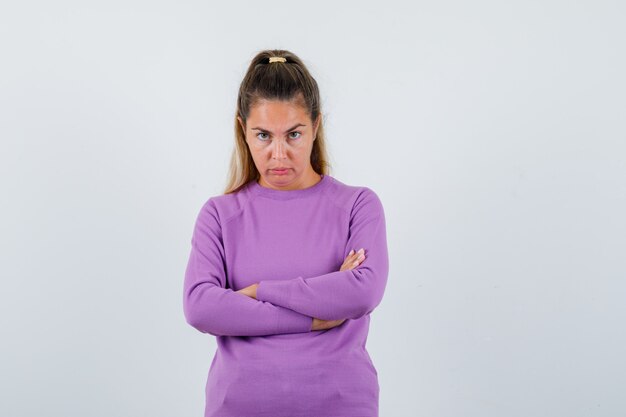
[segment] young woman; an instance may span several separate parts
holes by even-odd
[[[205,417],[301,417],[378,417],[379,384],[377,372],[365,347],[371,313],[382,300],[388,276],[388,259],[385,218],[382,204],[376,193],[368,187],[348,185],[329,175],[318,85],[301,60],[293,53],[283,50],[265,50],[254,57],[240,86],[235,119],[235,149],[231,160],[230,179],[224,194],[210,197],[199,211],[191,241],[191,251],[185,275],[183,304],[186,321],[196,329],[217,337],[217,348],[211,364],[205,389],[206,397]]]

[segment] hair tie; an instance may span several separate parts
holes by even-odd
[[[269,57],[269,63],[280,62],[286,62],[286,58],[282,57]]]

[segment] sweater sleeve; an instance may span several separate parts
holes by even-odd
[[[313,277],[299,277],[283,280],[261,280],[257,289],[257,299],[288,308],[306,315],[325,320],[355,319],[370,313],[382,300],[388,276],[389,263],[387,246],[385,216],[382,204],[376,193],[365,186],[353,205],[350,217],[349,236],[339,268],[351,250],[358,250],[363,247],[366,258],[354,270],[336,271]]]
[[[183,297],[183,311],[187,323],[201,332],[217,336],[258,336],[276,334],[307,332],[311,331],[313,318],[283,307],[251,298],[226,287],[226,277],[225,258],[219,214],[213,201],[209,199],[202,208],[197,217],[191,241],[191,249],[185,274]]]

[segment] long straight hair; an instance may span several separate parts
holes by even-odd
[[[236,113],[234,119],[235,141],[231,158],[227,184],[223,194],[228,194],[238,191],[250,181],[259,179],[260,175],[257,169],[245,139],[245,132],[237,119],[238,115],[246,126],[251,108],[261,100],[273,100],[292,101],[303,107],[310,117],[313,123],[321,113],[321,104],[319,91],[317,83],[299,57],[287,50],[274,49],[261,51],[253,58],[241,83],[238,95]],[[310,160],[313,169],[316,173],[328,175],[330,167],[326,147],[322,116],[318,124],[317,134],[313,143]],[[269,62],[270,57],[283,57],[285,62]]]

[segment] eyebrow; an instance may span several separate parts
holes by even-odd
[[[305,127],[306,125],[299,123],[288,129],[287,130],[287,131],[291,131],[300,126]],[[255,130],[259,130],[265,132],[269,132],[269,130],[259,127],[253,127],[250,129]]]

